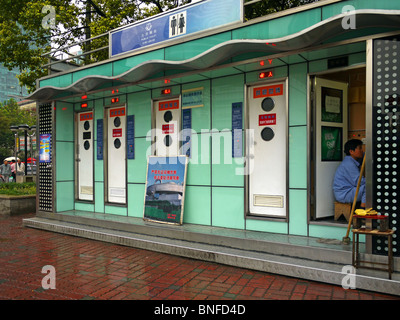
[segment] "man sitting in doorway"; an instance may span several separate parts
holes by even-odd
[[[357,139],[351,139],[345,143],[344,151],[346,155],[342,162],[337,169],[334,178],[333,189],[336,201],[343,203],[353,203],[360,174],[360,166],[364,155],[362,147],[363,144],[361,140]],[[365,208],[366,198],[365,176],[361,178],[357,199],[357,202],[361,202],[361,208]]]

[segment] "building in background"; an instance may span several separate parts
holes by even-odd
[[[15,69],[10,71],[9,69],[0,64],[0,101],[3,102],[12,98],[18,101],[22,100],[24,96],[28,94],[26,87],[20,85],[17,76],[20,73]]]

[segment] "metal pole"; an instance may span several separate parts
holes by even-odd
[[[25,177],[27,174],[27,151],[28,153],[27,146],[28,146],[27,139],[27,131],[25,128],[24,132],[25,148]]]
[[[14,156],[15,158],[14,159],[17,164],[17,147],[18,143],[17,141],[18,137],[18,133],[16,131],[14,135],[15,136],[14,143],[15,141]]]
[[[12,178],[16,180],[12,182],[17,182],[17,166],[18,162],[17,159],[17,146],[18,132],[15,132],[14,135],[15,140],[14,138],[15,145],[14,150],[14,164],[15,178]]]

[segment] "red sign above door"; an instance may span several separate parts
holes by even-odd
[[[179,109],[179,100],[168,100],[170,101],[165,101],[159,102],[159,111],[169,110],[174,109]]]
[[[259,87],[253,89],[253,97],[256,98],[260,98],[264,97],[273,96],[283,95],[283,84],[277,84],[279,85],[274,85]]]

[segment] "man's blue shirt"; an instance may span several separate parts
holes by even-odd
[[[334,177],[333,188],[335,197],[338,202],[347,203],[352,203],[354,199],[355,194],[360,173],[360,163],[354,159],[350,156],[346,156],[342,162],[337,169]],[[365,177],[362,177],[358,194],[357,201],[366,202],[365,181]]]

